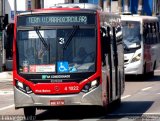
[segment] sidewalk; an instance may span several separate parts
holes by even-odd
[[[0,72],[0,82],[12,81],[13,79],[12,71],[3,71],[5,72]]]

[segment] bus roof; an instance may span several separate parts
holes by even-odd
[[[134,15],[121,15],[121,20],[124,21],[158,21],[158,18],[154,16],[148,16]]]
[[[86,9],[97,10],[101,10],[103,9],[99,6],[94,4],[88,3],[79,3],[65,4],[61,3],[59,4],[55,4],[55,6],[51,6],[50,8],[58,8],[56,7],[61,8],[77,8]]]
[[[100,11],[102,10],[101,7],[98,6],[98,5],[87,3],[74,3],[72,4],[55,4],[55,6],[51,6],[50,8],[38,9],[31,10],[27,11],[23,11],[17,14],[20,15],[33,14],[40,13],[44,13],[48,12],[47,13],[55,11],[57,12],[60,11],[66,12],[69,11],[76,11],[81,10],[90,12],[88,11],[98,11],[96,10]]]

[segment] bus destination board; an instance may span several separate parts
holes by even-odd
[[[40,15],[24,16],[19,16],[18,19],[18,26],[31,26],[40,25],[44,26],[59,25],[72,25],[76,24],[81,25],[91,24],[95,24],[95,16],[91,14],[87,15],[82,15],[84,14],[80,15],[81,14],[75,15],[59,15],[50,14],[46,15]]]

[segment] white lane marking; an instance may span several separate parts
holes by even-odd
[[[83,119],[79,121],[98,121],[102,118],[101,117],[98,119]]]
[[[149,87],[142,89],[142,91],[145,91],[151,89],[153,87]]]
[[[122,118],[119,120],[116,121],[134,121],[136,119],[131,119],[127,117],[126,118]]]
[[[0,111],[8,109],[14,107],[14,104],[8,106],[1,108],[0,107]]]
[[[160,113],[118,113],[116,114],[106,114],[109,116],[137,116],[150,115],[157,116],[155,115],[160,115]]]
[[[13,94],[13,91],[0,91],[0,95],[6,95]]]
[[[121,97],[121,99],[124,99],[130,97],[132,95],[128,95]]]

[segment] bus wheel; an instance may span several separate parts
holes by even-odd
[[[156,60],[154,63],[153,70],[151,72],[150,71],[148,75],[150,76],[148,77],[153,77],[154,75],[154,71],[156,68]]]
[[[146,73],[146,62],[143,69],[143,74],[145,77]]]
[[[113,102],[117,108],[118,105],[119,107],[121,103],[121,97],[117,99]]]
[[[36,108],[32,107],[25,107],[24,109],[24,113],[26,120],[35,120]]]
[[[146,69],[146,62],[143,67],[143,72],[141,76],[140,76],[142,80],[145,80],[146,78],[146,72],[147,74]]]
[[[152,71],[148,73],[149,78],[150,77],[153,77],[154,75],[154,71]]]

